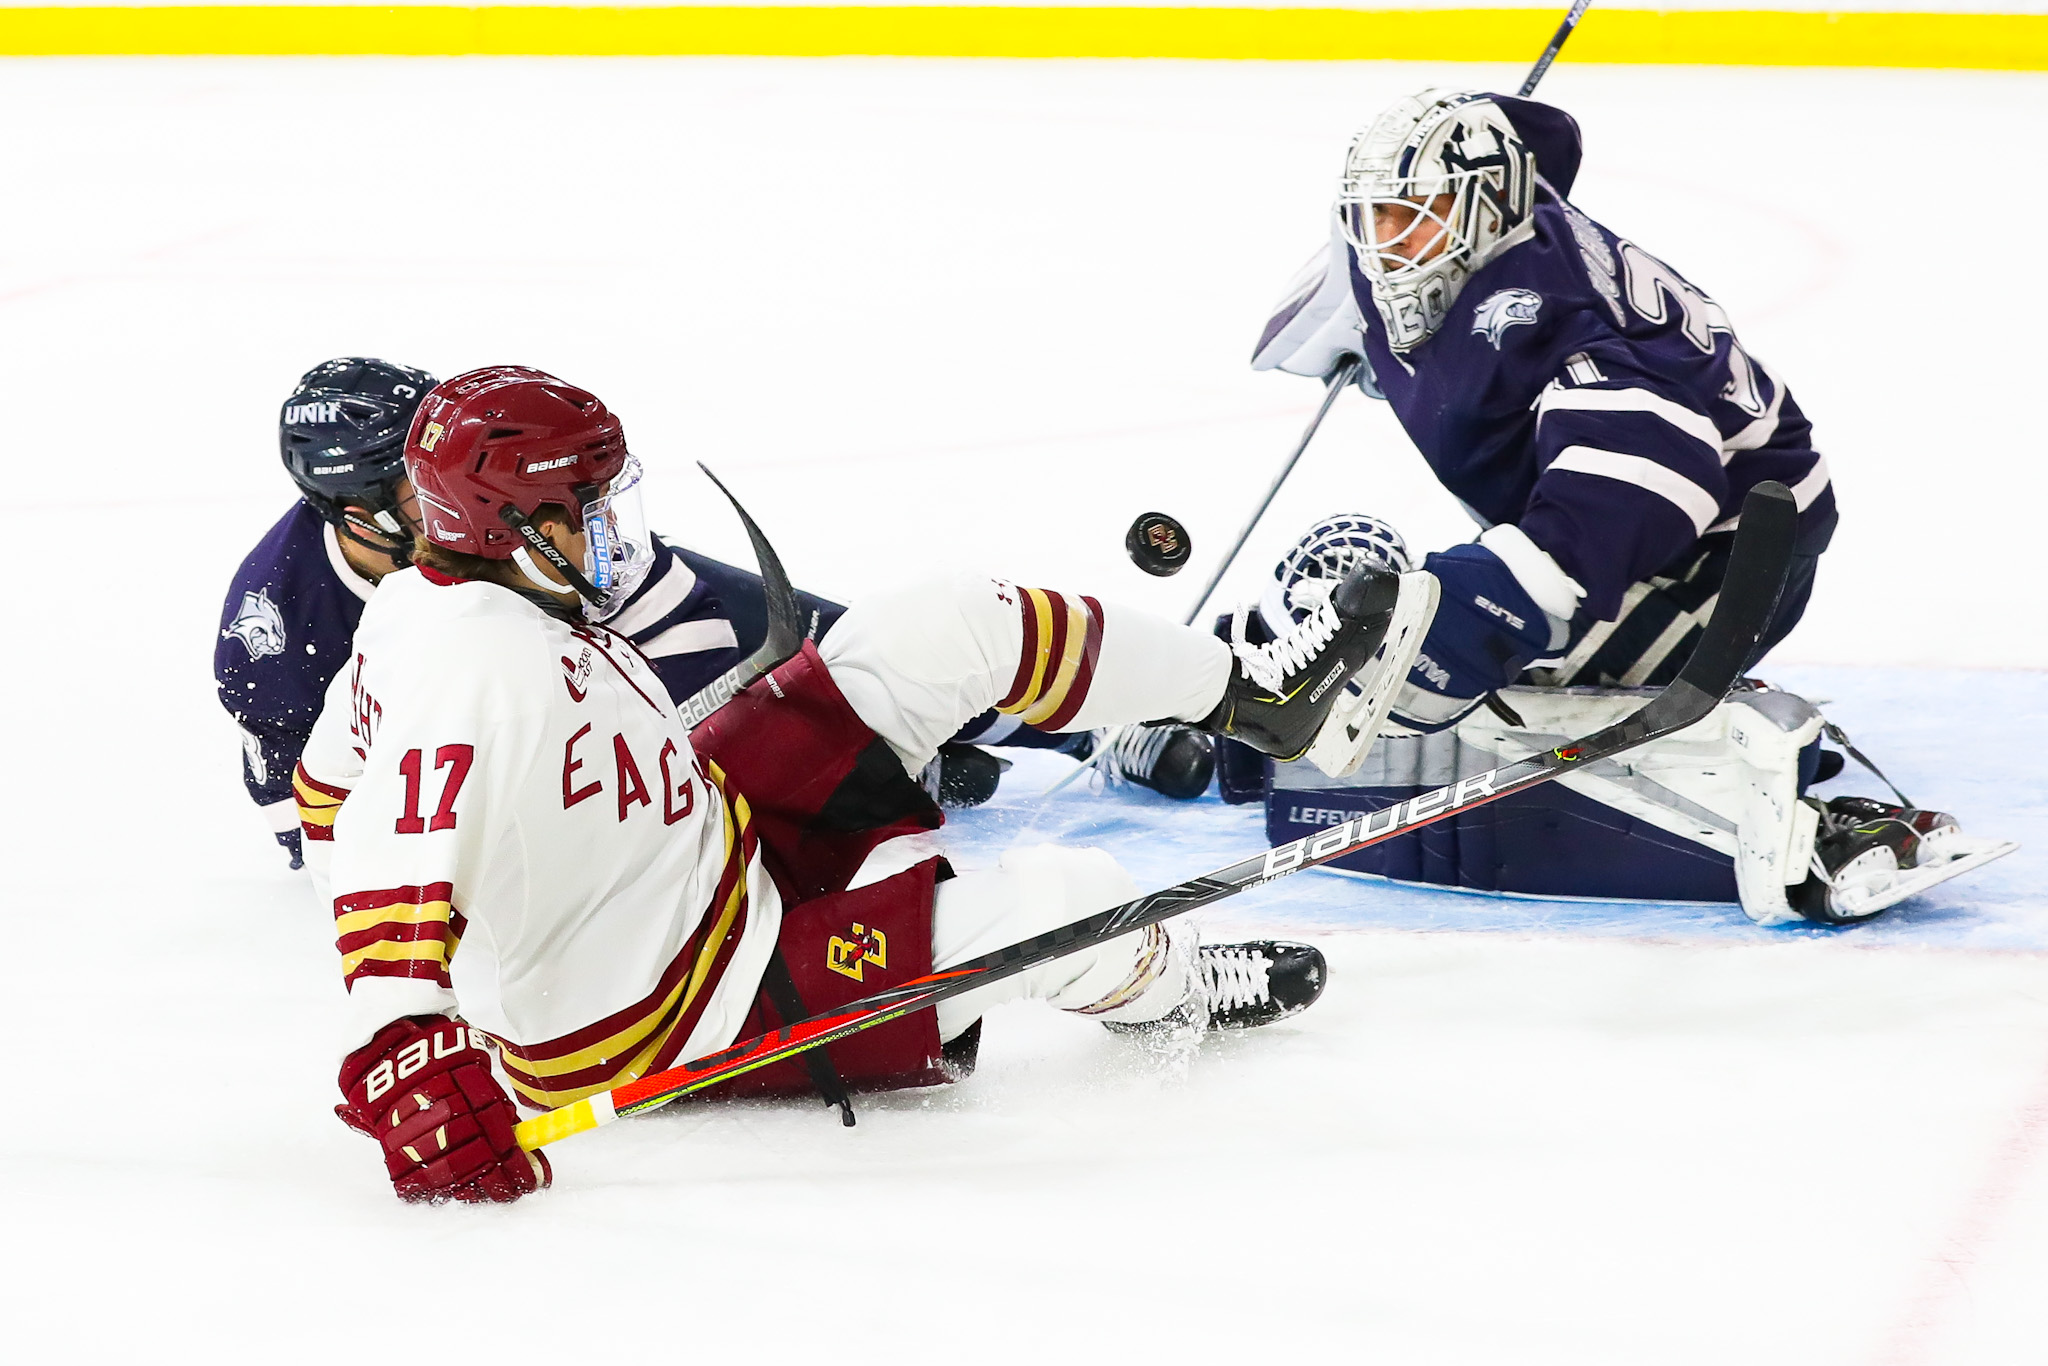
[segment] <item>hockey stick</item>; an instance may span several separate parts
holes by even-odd
[[[1293,449],[1271,482],[1267,491],[1210,578],[1184,621],[1188,625],[1195,624],[1218,586],[1306,450],[1343,387],[1355,377],[1362,363],[1359,357],[1347,357],[1326,380],[1326,392],[1321,403]]]
[[[1751,660],[1776,610],[1791,561],[1798,513],[1790,492],[1780,483],[1766,481],[1748,493],[1719,597],[1696,648],[1676,679],[1628,718],[1574,743],[1519,760],[1332,827],[975,959],[879,992],[713,1054],[619,1086],[518,1124],[519,1144],[530,1150],[650,1109],[757,1068],[852,1035],[1085,947],[1094,946],[1303,869],[1311,868],[1536,785],[1698,722],[1722,701]]]
[[[731,503],[747,531],[763,582],[767,612],[767,632],[763,643],[751,656],[732,667],[684,702],[677,710],[685,728],[694,729],[747,685],[797,654],[804,640],[799,603],[778,556],[750,515],[720,480],[700,461],[699,468]]]
[[[1531,95],[1580,21],[1592,0],[1574,0],[1569,10],[1549,44],[1532,69],[1518,92],[1520,96],[1525,98]]]
[[[1293,450],[1278,472],[1262,500],[1209,580],[1185,621],[1189,625],[1194,624],[1313,438],[1342,388],[1354,378],[1363,362],[1358,357],[1350,357],[1328,377],[1325,397]],[[1525,98],[1531,95],[1582,18],[1592,0],[1574,0],[1558,30],[1521,85],[1518,94]]]

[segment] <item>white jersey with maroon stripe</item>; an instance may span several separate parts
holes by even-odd
[[[716,767],[699,764],[661,681],[627,640],[601,628],[562,623],[507,588],[408,570],[386,578],[364,612],[350,661],[333,682],[295,779],[309,851],[324,851],[355,1046],[392,1018],[456,1010],[464,977],[455,948],[465,934],[488,943],[495,982],[478,995],[495,1001],[491,1027],[515,1091],[530,1104],[559,1105],[731,1043],[743,1022],[776,939],[782,905],[755,853],[744,797],[726,799]]]

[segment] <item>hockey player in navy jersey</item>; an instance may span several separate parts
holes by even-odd
[[[1497,694],[1516,683],[1558,688],[1662,686],[1678,673],[1716,599],[1743,496],[1764,479],[1788,485],[1800,512],[1797,558],[1758,658],[1798,623],[1838,518],[1829,472],[1804,414],[1779,375],[1740,344],[1722,307],[1668,264],[1582,213],[1568,200],[1582,160],[1578,126],[1564,111],[1525,99],[1469,91],[1429,90],[1395,103],[1350,145],[1327,246],[1296,280],[1256,345],[1253,366],[1327,378],[1353,357],[1361,389],[1386,400],[1433,472],[1482,528],[1475,540],[1423,557],[1441,585],[1441,603],[1391,714],[1406,735],[1445,733],[1488,701],[1514,729],[1523,721]],[[1865,918],[1881,899],[1822,879],[1859,859],[1905,870],[1955,828],[1947,816],[1866,803],[1772,830],[1740,899],[1758,919],[1784,919],[1792,910],[1822,920]],[[1819,720],[1773,701],[1790,765],[1779,810],[1813,777]],[[1473,867],[1443,867],[1430,880],[1480,885],[1503,869],[1502,831],[1488,825]],[[1364,516],[1347,520],[1357,553],[1406,569],[1398,535]],[[1307,604],[1290,601],[1302,575],[1284,564],[1262,613],[1269,629],[1285,629]],[[1616,892],[1544,870],[1542,889],[1605,896]],[[1564,843],[1552,838],[1531,856],[1555,866],[1571,862]],[[1419,775],[1450,752],[1413,745]],[[1702,826],[1696,799],[1670,827]],[[1805,885],[1817,824],[1823,858]]]
[[[282,460],[302,497],[243,560],[228,591],[215,644],[215,677],[220,700],[242,730],[245,786],[298,868],[302,855],[290,776],[377,581],[406,565],[419,511],[403,467],[404,434],[420,402],[437,381],[424,371],[376,359],[349,357],[324,362],[303,376],[280,410]],[[677,702],[689,698],[761,645],[768,627],[759,576],[663,541],[642,528],[647,551],[607,625],[634,640]],[[940,753],[939,796],[949,804],[969,805],[992,794],[1002,765],[974,745],[1060,748],[1082,753],[1093,738],[1042,734],[994,712],[973,721]],[[1194,796],[1207,787],[1214,760],[1211,737],[1184,726],[1123,734],[1109,775],[1173,795]],[[820,637],[846,609],[835,602],[800,592],[809,637]]]
[[[215,676],[220,699],[242,730],[245,785],[298,867],[301,849],[290,778],[329,683],[342,664],[365,604],[381,578],[406,565],[419,511],[402,465],[405,432],[421,400],[437,381],[424,371],[369,358],[336,358],[309,370],[282,407],[279,431],[283,460],[302,497],[243,560],[228,591],[215,650]],[[765,608],[758,576],[669,544],[643,530],[646,554],[610,623],[645,652],[673,698],[686,699],[759,646],[766,633]],[[819,636],[845,610],[838,603],[800,593],[810,635]]]

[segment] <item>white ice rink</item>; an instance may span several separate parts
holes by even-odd
[[[301,370],[330,354],[377,353],[438,371],[532,362],[603,394],[653,471],[656,526],[733,559],[745,543],[690,463],[710,462],[751,506],[803,584],[844,598],[936,563],[981,565],[1181,613],[1193,583],[1145,579],[1121,557],[1122,528],[1148,506],[1175,512],[1214,555],[1314,404],[1315,385],[1245,368],[1265,308],[1319,239],[1347,133],[1393,96],[1428,83],[1510,84],[1510,68],[1086,62],[15,61],[0,66],[0,397],[16,506],[1,572],[18,609],[6,662],[5,925],[0,1012],[11,1118],[0,1130],[0,1355],[8,1360],[466,1362],[563,1355],[717,1362],[1367,1362],[1422,1366],[1916,1366],[2048,1362],[2048,781],[2048,616],[2040,592],[2043,213],[2048,77],[2017,75],[1556,67],[1544,87],[1587,131],[1578,202],[1712,291],[1813,417],[1845,515],[1806,622],[1779,653],[1775,675],[1822,697],[1911,792],[2027,849],[1866,932],[1762,933],[1729,908],[1605,908],[1434,895],[1310,875],[1247,898],[1210,926],[1293,927],[1326,947],[1333,985],[1314,1013],[1178,1063],[1140,1057],[1086,1021],[1012,1007],[990,1019],[981,1074],[956,1089],[871,1099],[850,1133],[813,1105],[683,1107],[556,1148],[557,1187],[509,1209],[412,1209],[393,1201],[372,1150],[331,1118],[338,988],[328,919],[249,810],[208,669],[220,597],[235,562],[293,497],[275,456],[275,409]],[[1149,885],[1202,871],[1260,842],[1247,812],[1069,795],[1042,809],[1022,782],[958,825],[965,860],[1056,833],[1117,847]],[[1385,412],[1347,395],[1244,562],[1256,573],[1305,522],[1342,504],[1389,514],[1426,548],[1470,534]]]

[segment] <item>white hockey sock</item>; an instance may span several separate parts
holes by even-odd
[[[914,775],[966,721],[993,707],[1041,730],[1070,731],[1167,718],[1200,719],[1220,700],[1232,666],[1229,648],[1213,636],[1131,609],[1104,605],[1095,599],[963,575],[932,580],[864,599],[848,611],[819,646],[837,684],[860,718],[886,740]]]
[[[1006,851],[998,868],[966,873],[939,885],[934,908],[933,962],[941,970],[1137,897],[1140,890],[1128,874],[1104,851],[1040,846]],[[941,1039],[955,1038],[992,1006],[1026,997],[1112,1022],[1140,1023],[1161,1018],[1182,1004],[1192,986],[1193,935],[1172,936],[1164,927],[1155,927],[1053,960],[940,1003],[937,1009]]]

